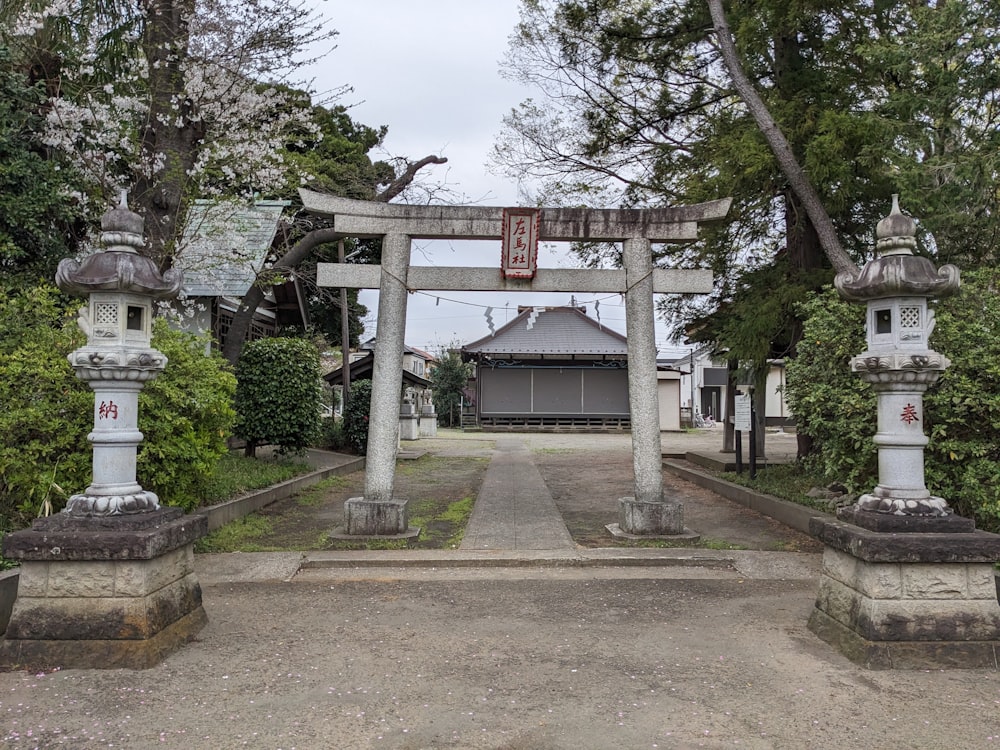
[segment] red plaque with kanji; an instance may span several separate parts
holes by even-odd
[[[506,278],[533,278],[537,268],[538,237],[541,210],[529,208],[509,208],[503,210],[502,233],[502,272]]]

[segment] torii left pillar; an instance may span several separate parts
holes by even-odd
[[[628,330],[628,374],[635,485],[634,495],[620,499],[619,523],[610,530],[628,535],[697,538],[683,527],[683,504],[663,494],[658,408],[653,293],[709,293],[712,288],[711,272],[654,269],[650,243],[689,242],[697,239],[699,223],[720,220],[728,213],[729,198],[694,206],[642,210],[542,209],[539,233],[540,241],[623,242],[625,270],[538,269],[533,279],[505,278],[499,268],[409,267],[410,239],[501,239],[503,209],[492,207],[412,206],[356,201],[300,190],[306,211],[334,217],[334,230],[346,237],[383,237],[382,265],[318,264],[318,284],[326,287],[380,288],[377,340],[374,359],[365,495],[345,502],[345,531],[351,536],[398,536],[408,533],[406,502],[393,496],[400,394],[400,368],[404,342],[407,292],[418,290],[571,292],[624,293]]]
[[[348,499],[345,503],[345,531],[348,535],[371,536],[395,536],[407,534],[409,529],[406,509],[407,501],[393,496],[401,383],[399,373],[404,345],[407,298],[406,278],[409,261],[411,237],[396,233],[385,235],[383,240],[378,317],[378,336],[374,354],[365,485],[365,496]]]

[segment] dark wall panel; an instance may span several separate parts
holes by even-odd
[[[603,370],[585,370],[584,391],[584,412],[589,414],[610,415],[629,415],[627,371],[623,369]]]
[[[481,368],[478,375],[481,384],[480,399],[480,414],[504,413],[525,414],[531,411],[531,371],[525,369],[499,368],[493,369]]]
[[[582,413],[582,392],[581,379],[582,369],[555,368],[551,369],[533,369],[534,387],[533,414],[563,414],[578,415]]]

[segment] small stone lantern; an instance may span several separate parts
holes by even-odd
[[[152,260],[136,253],[143,245],[143,218],[128,209],[123,194],[120,206],[106,213],[101,221],[103,250],[78,262],[69,258],[60,262],[55,280],[62,291],[90,298],[87,306],[81,309],[78,323],[87,336],[87,343],[68,356],[78,378],[87,382],[95,392],[94,431],[88,436],[93,445],[93,482],[85,492],[71,497],[64,512],[72,515],[101,516],[139,513],[158,509],[158,497],[136,483],[136,452],[143,435],[137,430],[138,396],[145,383],[156,378],[166,365],[166,357],[151,347],[152,300],[176,298],[182,283],[182,272],[172,269],[161,275]]]
[[[893,196],[892,212],[878,224],[876,230],[878,256],[864,267],[858,276],[838,275],[834,284],[846,300],[867,303],[867,350],[850,361],[852,369],[873,385],[878,398],[878,430],[873,440],[878,448],[879,483],[872,492],[861,497],[856,506],[860,510],[915,516],[944,516],[952,513],[945,500],[931,495],[924,484],[923,450],[929,441],[923,431],[922,395],[950,364],[945,357],[929,348],[929,339],[934,327],[934,313],[927,305],[928,298],[947,296],[959,290],[959,270],[951,264],[936,269],[928,258],[914,255],[916,223],[899,211],[898,196]]]

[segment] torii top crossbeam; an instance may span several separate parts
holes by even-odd
[[[502,207],[418,206],[351,200],[300,189],[304,207],[311,213],[334,217],[334,230],[346,237],[376,237],[397,234],[414,239],[453,239],[500,240],[502,233]],[[682,243],[697,240],[699,223],[724,219],[731,202],[729,198],[690,206],[653,209],[543,209],[539,223],[539,241],[621,241],[640,238],[649,243]],[[513,291],[623,293],[628,289],[627,268],[610,270],[538,268],[532,280],[506,277],[498,267],[483,268],[410,266],[407,271],[408,290],[467,291]],[[317,285],[325,287],[380,288],[381,268],[373,265],[320,263],[317,269]],[[709,293],[712,289],[712,273],[706,269],[650,269],[654,293]]]
[[[334,229],[346,236],[371,237],[397,233],[407,235],[414,239],[500,239],[502,232],[502,207],[484,207],[392,204],[345,199],[302,189],[300,194],[307,212],[334,217]],[[732,200],[727,198],[688,206],[646,209],[543,208],[539,237],[541,241],[577,241],[612,242],[641,237],[653,243],[690,242],[698,239],[698,223],[724,219]]]

